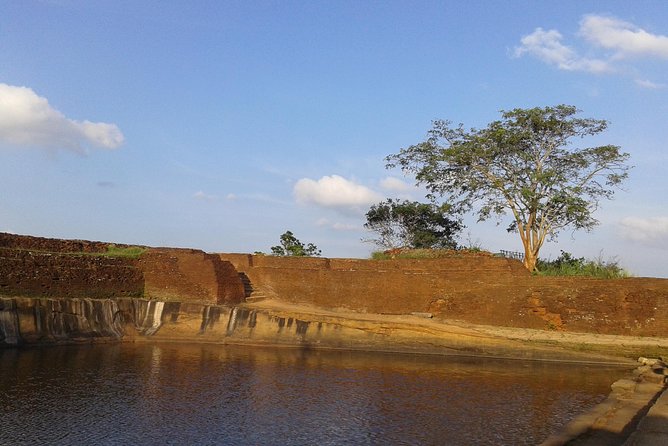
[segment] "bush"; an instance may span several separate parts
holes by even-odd
[[[595,260],[588,260],[583,257],[577,258],[571,254],[562,250],[560,256],[556,259],[551,261],[540,259],[537,262],[538,275],[547,276],[586,276],[600,278],[618,278],[629,277],[630,273],[622,268],[619,264],[617,259],[604,260],[600,257]]]

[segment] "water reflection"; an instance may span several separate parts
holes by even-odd
[[[3,414],[0,444],[297,444],[536,444],[573,415],[601,401],[609,391],[609,384],[626,371],[618,368],[480,359],[250,348],[211,345],[129,344],[0,350],[0,408]]]

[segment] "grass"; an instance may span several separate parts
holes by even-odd
[[[594,260],[574,257],[568,252],[561,251],[561,255],[557,259],[549,261],[539,259],[537,263],[538,275],[547,276],[582,276],[608,279],[630,277],[630,273],[622,268],[616,259],[604,260],[600,257]]]
[[[583,258],[575,258],[572,254],[562,251],[560,256],[554,260],[545,260],[539,259],[537,265],[538,270],[537,275],[548,276],[576,276],[602,278],[608,279],[630,277],[630,273],[621,267],[616,259],[604,260],[600,258],[593,260]],[[453,258],[469,256],[483,256],[492,254],[477,247],[453,250],[449,249],[399,249],[384,251],[376,251],[371,254],[371,259],[376,260],[409,259],[426,259]]]
[[[52,251],[28,248],[8,248],[0,247],[0,249],[7,249],[52,255],[75,256],[87,256],[110,257],[138,258],[148,249],[144,247],[134,246],[119,247],[114,244],[107,244],[106,251],[98,252],[90,252],[76,251],[70,252]]]
[[[466,255],[473,254],[483,255],[490,254],[478,249],[460,249],[456,250],[450,249],[395,249],[397,250],[381,251],[376,251],[371,254],[371,259],[376,260],[407,259],[432,259],[445,258],[462,257]]]
[[[108,244],[106,252],[98,253],[92,253],[92,255],[96,255],[112,257],[139,258],[146,250],[146,248],[135,246],[119,247],[114,244]]]

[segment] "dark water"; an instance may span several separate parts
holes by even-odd
[[[624,369],[529,362],[338,352],[319,352],[284,349],[263,349],[209,345],[127,344],[0,350],[0,445],[80,445],[84,444],[115,445],[209,444],[236,445],[335,445],[356,444],[405,445],[536,444],[578,412],[601,401],[609,392],[609,385],[624,373]]]

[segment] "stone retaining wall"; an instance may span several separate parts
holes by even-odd
[[[249,278],[252,287],[264,296],[296,304],[305,304],[334,309],[339,308],[362,312],[400,314],[429,313],[437,317],[479,324],[564,331],[662,337],[668,335],[668,279],[632,278],[608,280],[573,277],[543,277],[530,275],[519,261],[488,256],[417,260],[398,259],[377,261],[373,260],[275,257],[243,254],[220,254],[221,259],[229,261]]]
[[[237,304],[244,300],[244,288],[238,273],[231,263],[221,260],[218,256],[205,253],[199,250],[158,248],[149,250],[141,256],[138,265],[144,277],[144,297],[150,299],[206,302],[213,304]]]
[[[166,301],[173,300],[202,302],[212,304],[236,304],[244,301],[244,289],[240,277],[232,264],[221,260],[219,256],[207,254],[200,250],[163,248],[148,248],[138,259],[120,256],[111,257],[103,254],[107,251],[108,243],[73,240],[59,240],[0,233],[0,295],[12,296],[78,298],[102,298],[141,297]],[[122,248],[129,245],[115,245]]]
[[[144,282],[142,272],[138,269],[136,259],[101,257],[85,254],[63,254],[0,248],[0,294],[40,297],[56,296],[61,297],[81,297],[102,298],[139,296],[143,294]]]

